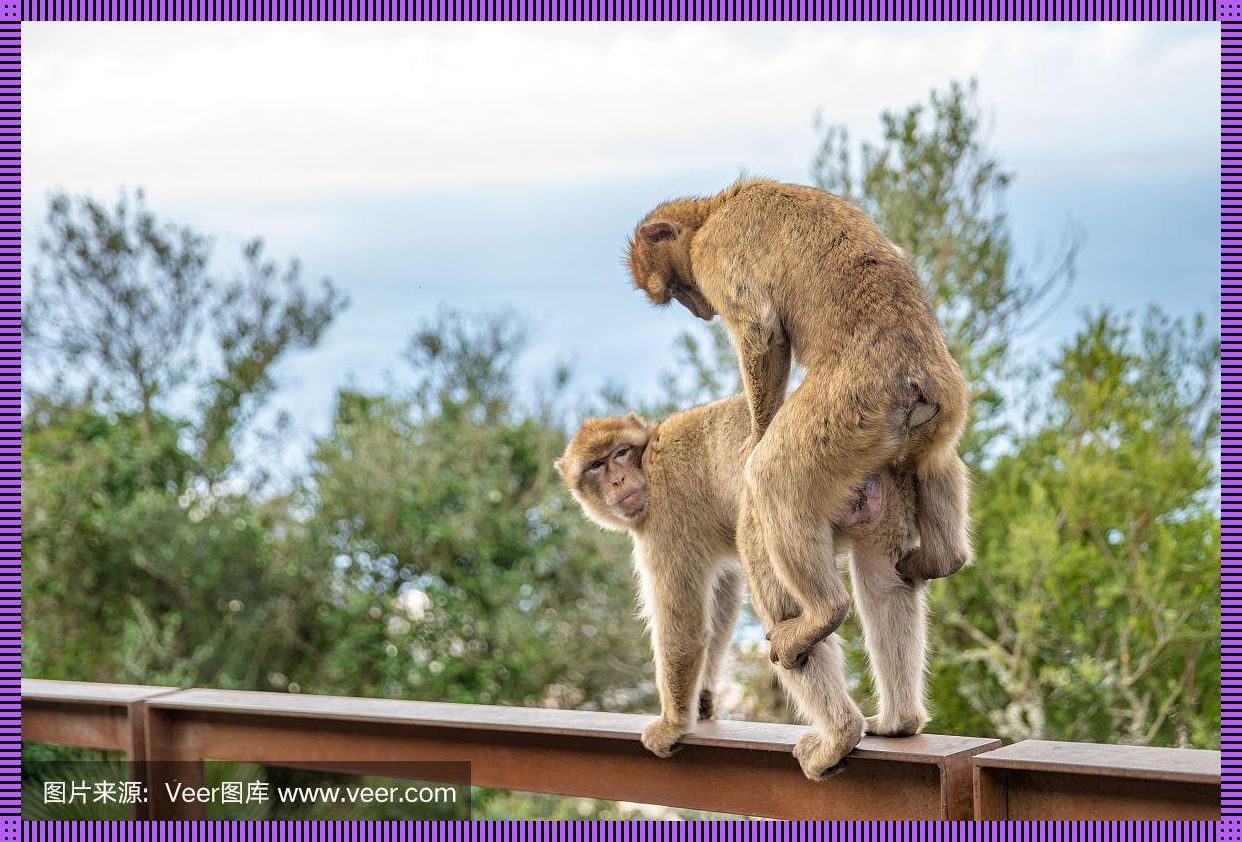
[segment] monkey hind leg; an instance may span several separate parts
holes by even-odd
[[[821,382],[804,381],[780,412],[747,461],[745,477],[774,571],[799,605],[799,613],[786,617],[767,629],[772,661],[788,669],[801,669],[811,648],[834,632],[848,615],[850,600],[837,568],[832,522],[848,511],[872,472],[892,456],[885,449],[889,436],[882,416],[865,425],[840,407],[854,406],[858,402]]]
[[[796,627],[803,614],[798,601],[789,591],[774,567],[750,492],[746,490],[740,511],[737,537],[739,552],[750,589],[753,606],[763,626],[767,630],[766,637],[770,643],[775,632]],[[774,664],[779,663],[788,669],[800,668],[806,664],[811,648],[830,633],[816,631],[807,636],[810,642],[801,642],[790,649],[791,654],[787,663],[782,663],[773,648],[771,659]]]
[[[713,588],[710,615],[710,633],[698,706],[698,719],[711,719],[715,712],[715,694],[740,607],[742,592],[742,575],[735,565],[729,564],[717,572]]]
[[[838,643],[835,636],[809,648],[801,670],[793,671],[777,668],[775,672],[794,708],[814,726],[815,730],[801,739],[793,752],[808,778],[820,781],[844,769],[844,758],[861,740],[864,724],[862,715],[850,696]],[[743,499],[739,515],[738,546],[754,609],[764,626],[770,628],[781,619],[792,616],[798,609],[797,603],[776,575],[769,558],[752,504],[747,493]]]
[[[949,576],[974,560],[969,531],[969,470],[955,451],[932,455],[918,466],[916,475],[917,519],[920,536],[920,546],[899,561],[897,568],[901,574],[913,579],[933,579]]]
[[[754,508],[749,493],[744,493],[739,512],[737,536],[737,544],[753,607],[764,628],[769,629],[781,621],[797,614],[799,610],[797,602],[784,586],[772,566]]]
[[[846,757],[860,742],[865,730],[865,720],[848,692],[842,655],[837,637],[833,635],[812,647],[802,668],[795,671],[778,669],[777,673],[784,688],[799,712],[815,729],[800,739],[793,752],[807,777],[812,780],[824,780],[842,771],[846,764]]]
[[[924,703],[926,632],[925,586],[921,580],[911,580],[900,575],[895,568],[901,546],[882,534],[854,542],[850,570],[855,599],[862,625],[869,664],[878,697],[877,714],[867,720],[867,733],[883,736],[910,736],[921,730],[928,718]]]

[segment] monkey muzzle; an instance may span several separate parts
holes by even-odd
[[[647,503],[647,496],[645,487],[639,486],[620,497],[613,505],[627,517],[634,517],[640,514],[645,510]]]

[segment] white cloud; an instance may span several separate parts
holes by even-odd
[[[974,75],[997,122],[995,140],[1009,163],[1113,168],[1124,177],[1175,170],[1187,156],[1214,155],[1217,89],[1216,26],[1086,25],[483,25],[155,24],[122,26],[33,23],[23,27],[25,182],[37,191],[56,185],[111,194],[118,185],[145,185],[165,197],[322,195],[355,191],[394,192],[459,185],[608,182],[729,167],[799,177],[814,140],[809,118],[820,107],[829,120],[874,133],[878,110],[924,99],[929,88]]]

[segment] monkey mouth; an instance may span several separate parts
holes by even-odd
[[[641,514],[646,508],[646,503],[643,497],[643,489],[639,488],[634,490],[617,501],[616,506],[628,517],[635,517]]]

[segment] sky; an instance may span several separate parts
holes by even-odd
[[[329,275],[352,299],[319,347],[280,366],[277,406],[293,413],[302,445],[327,428],[336,390],[345,383],[372,389],[407,377],[400,354],[412,330],[441,307],[511,309],[528,319],[533,335],[520,372],[524,383],[545,379],[556,363],[571,363],[579,391],[616,381],[639,395],[654,395],[677,332],[695,325],[687,311],[654,309],[630,285],[620,260],[626,237],[649,207],[673,195],[714,193],[742,172],[807,183],[817,137],[813,117],[848,126],[854,139],[877,139],[882,110],[906,108],[954,80],[978,79],[990,149],[1016,177],[1007,200],[1018,260],[1030,263],[1055,251],[1071,222],[1086,231],[1073,291],[1048,319],[1016,340],[1024,354],[1048,354],[1080,323],[1083,311],[1105,305],[1136,311],[1156,303],[1175,315],[1218,312],[1219,25],[1215,24],[595,24],[511,25],[152,24],[125,26],[26,23],[23,27],[23,230],[28,244],[40,235],[48,190],[61,189],[113,200],[121,188],[143,188],[155,212],[214,235],[219,269],[232,269],[241,242],[262,234],[273,256],[299,256],[310,279]]]

